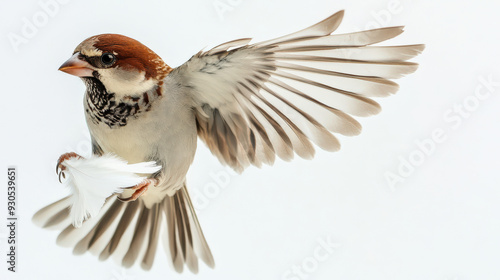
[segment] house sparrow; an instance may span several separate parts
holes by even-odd
[[[84,109],[95,155],[114,154],[131,163],[154,161],[163,167],[141,183],[109,197],[97,217],[84,222],[82,228],[75,228],[68,221],[69,198],[64,198],[35,213],[34,221],[45,227],[66,227],[58,237],[58,244],[74,247],[74,253],[95,252],[102,261],[113,255],[126,267],[131,267],[138,259],[145,270],[151,268],[159,239],[162,239],[176,271],[181,272],[185,263],[192,272],[198,272],[198,257],[210,267],[214,267],[214,261],[198,221],[186,187],[186,174],[194,158],[198,136],[219,160],[239,172],[251,165],[273,164],[276,157],[289,161],[296,155],[310,160],[315,154],[313,144],[327,151],[338,151],[341,145],[333,133],[351,136],[359,134],[362,126],[351,116],[369,116],[380,112],[380,106],[370,98],[387,96],[398,91],[398,85],[389,79],[399,78],[416,70],[417,64],[406,61],[419,54],[424,49],[424,45],[386,46],[370,46],[397,36],[403,32],[403,27],[391,27],[346,34],[330,35],[339,25],[345,13],[341,11],[308,28],[279,38],[250,45],[251,39],[239,39],[222,44],[208,51],[198,53],[181,66],[172,69],[154,52],[136,40],[117,34],[104,34],[90,37],[77,46],[71,57],[58,70],[80,77],[86,86]],[[56,171],[64,177],[64,160],[80,156],[72,153],[61,156]]]

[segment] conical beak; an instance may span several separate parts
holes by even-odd
[[[80,77],[93,77],[92,72],[94,71],[91,65],[85,61],[79,58],[80,53],[78,52],[77,52],[69,59],[60,66],[58,70],[62,71],[66,73]]]

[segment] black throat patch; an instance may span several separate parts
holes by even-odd
[[[104,123],[111,128],[116,128],[125,126],[131,118],[137,118],[141,113],[149,111],[151,108],[151,100],[158,96],[152,96],[156,91],[141,93],[131,96],[126,96],[120,100],[116,100],[116,97],[114,93],[109,93],[101,82],[97,78],[91,77],[83,78],[87,89],[85,98],[86,106],[86,113],[94,124]]]

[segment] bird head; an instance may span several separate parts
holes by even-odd
[[[108,92],[112,92],[116,94],[126,95],[145,92],[156,86],[161,85],[163,79],[172,69],[155,53],[147,47],[138,41],[122,35],[114,34],[101,34],[89,38],[85,40],[78,45],[73,53],[72,57],[60,66],[59,70],[85,79],[92,78],[99,80]]]

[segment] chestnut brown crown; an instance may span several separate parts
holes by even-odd
[[[161,80],[172,70],[157,54],[143,44],[136,40],[120,34],[102,34],[93,36],[85,40],[76,47],[74,53],[78,52],[84,56],[89,58],[96,57],[100,57],[104,54],[111,54],[115,56],[115,60],[112,67],[118,67],[124,70],[133,70],[145,73],[145,79],[153,78]]]

